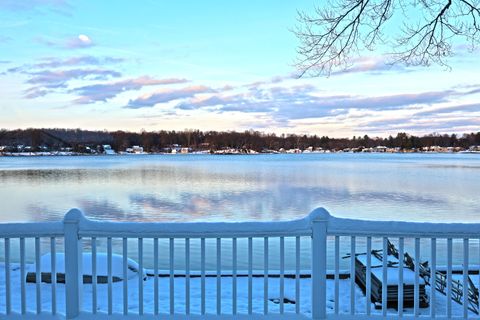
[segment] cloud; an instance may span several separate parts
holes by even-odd
[[[191,86],[178,89],[166,89],[158,90],[152,93],[141,96],[134,100],[130,100],[126,106],[126,108],[135,109],[147,107],[152,107],[160,103],[164,103],[175,100],[183,99],[195,96],[197,94],[215,92],[212,88],[205,86]]]
[[[29,73],[32,77],[26,83],[37,84],[48,84],[65,83],[71,80],[76,79],[85,79],[87,78],[95,80],[102,80],[106,79],[110,77],[120,77],[121,73],[112,70],[102,69],[73,69],[69,70],[49,71],[46,70],[33,72]]]
[[[178,104],[176,108],[182,110],[192,110],[206,108],[212,108],[220,113],[227,112],[260,113],[270,114],[275,120],[284,122],[290,120],[316,118],[341,114],[345,114],[352,109],[382,110],[399,109],[408,106],[437,103],[447,101],[449,96],[456,93],[452,90],[388,95],[367,97],[350,95],[325,95],[319,96],[318,90],[313,85],[300,85],[288,87],[279,86],[268,88],[251,88],[246,92],[234,94],[226,94],[222,92],[216,92],[209,96],[200,98],[194,97]]]
[[[34,64],[29,67],[36,68],[53,68],[66,67],[86,65],[94,66],[116,63],[123,62],[124,60],[123,58],[109,57],[98,57],[87,55],[83,56],[80,56],[63,59],[53,57],[45,58],[41,59],[40,62]]]
[[[469,104],[452,105],[446,106],[442,106],[434,108],[430,110],[427,110],[415,113],[415,116],[424,116],[422,117],[435,115],[456,112],[480,112],[480,103],[471,103]]]
[[[83,34],[78,35],[74,36],[64,39],[64,38],[61,39],[42,36],[37,36],[33,39],[39,43],[45,45],[49,47],[53,47],[67,49],[82,49],[91,47],[95,45],[94,41],[87,35]]]
[[[90,37],[86,35],[82,34],[81,34],[76,37],[71,38],[66,41],[65,47],[70,49],[87,48],[93,46],[94,44]]]
[[[156,79],[146,76],[135,78],[114,82],[89,85],[75,88],[70,91],[80,96],[73,102],[80,104],[84,104],[93,103],[98,101],[102,101],[104,102],[112,98],[125,91],[138,90],[145,86],[161,85],[176,84],[188,82],[188,80],[179,78]]]
[[[365,56],[352,59],[350,66],[342,70],[335,71],[330,75],[338,75],[355,73],[359,73],[380,74],[387,72],[408,72],[409,68],[406,67],[399,64],[393,64],[389,62],[387,57],[379,56]]]
[[[277,84],[282,82],[286,80],[289,80],[299,78],[294,74],[288,74],[279,76],[281,75],[274,76],[268,79],[245,84],[244,87],[251,88],[255,88],[264,85]]]
[[[363,130],[383,134],[386,132],[398,132],[402,131],[407,132],[415,132],[425,134],[435,132],[448,132],[450,133],[455,132],[476,131],[480,125],[480,118],[475,119],[465,115],[462,117],[453,118],[449,117],[441,118],[437,117],[421,118],[413,118],[381,121],[370,123],[370,127],[362,127]]]
[[[97,57],[89,55],[82,56],[78,56],[67,58],[46,57],[37,60],[37,62],[29,64],[25,64],[8,69],[7,72],[14,73],[18,72],[28,74],[37,69],[56,68],[67,67],[90,66],[103,66],[107,64],[111,64],[120,63],[126,60],[122,58],[105,56],[103,57]]]
[[[121,77],[120,73],[116,71],[104,69],[94,69],[91,68],[87,69],[81,69],[59,70],[53,71],[45,70],[30,72],[21,72],[27,74],[30,78],[25,82],[34,86],[25,89],[25,97],[30,99],[39,97],[55,91],[62,88],[66,88],[70,81],[79,79],[86,80],[104,80],[113,77]]]

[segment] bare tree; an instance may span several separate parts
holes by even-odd
[[[452,55],[456,45],[466,45],[473,50],[480,40],[480,0],[327,0],[322,6],[317,8],[312,13],[298,12],[298,25],[294,31],[299,40],[297,67],[300,71],[300,76],[307,74],[316,76],[324,74],[328,75],[335,69],[349,67],[352,56],[360,54],[366,50],[372,50],[380,46],[388,48],[389,63],[403,63],[407,65],[423,65],[438,64],[447,67],[446,58]]]

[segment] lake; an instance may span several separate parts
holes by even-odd
[[[223,156],[201,155],[140,155],[118,156],[38,157],[0,157],[0,178],[1,222],[20,221],[45,221],[61,219],[70,208],[79,208],[90,217],[103,220],[154,221],[212,221],[285,220],[303,217],[316,207],[323,206],[336,216],[384,220],[441,221],[480,221],[480,203],[477,198],[480,185],[480,156],[472,154],[309,154],[289,155],[274,155]]]
[[[292,154],[231,156],[197,155],[144,155],[53,157],[0,157],[0,195],[1,207],[0,222],[27,221],[58,221],[72,207],[80,208],[88,217],[101,220],[182,222],[187,221],[257,221],[286,220],[304,217],[314,208],[323,206],[334,216],[383,220],[398,220],[444,222],[480,222],[480,203],[478,197],[480,186],[480,156],[473,154],[344,154]]]

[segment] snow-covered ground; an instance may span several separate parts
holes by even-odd
[[[12,310],[18,313],[21,309],[20,270],[17,264],[10,264],[12,304]],[[300,311],[306,315],[311,314],[311,282],[310,278],[300,279]],[[232,277],[222,277],[221,284],[222,313],[227,314],[232,313]],[[238,277],[237,306],[238,313],[248,313],[248,277]],[[216,314],[216,305],[217,279],[213,277],[206,277],[206,312],[212,314]],[[174,282],[175,313],[185,314],[185,278],[177,277]],[[263,313],[264,279],[254,277],[252,281],[253,285],[253,313]],[[190,278],[191,303],[190,310],[192,314],[200,314],[201,302],[201,278]],[[145,314],[153,313],[154,305],[154,277],[147,277],[143,283],[144,287],[143,300]],[[169,313],[169,277],[159,277],[159,313]],[[128,279],[129,294],[128,299],[129,312],[134,314],[138,312],[139,307],[138,294],[138,277]],[[350,279],[339,280],[340,298],[340,313],[349,313],[350,299]],[[113,312],[118,313],[123,313],[123,282],[112,283],[113,289]],[[97,284],[97,311],[108,312],[108,284]],[[0,318],[6,310],[5,266],[0,264]],[[27,311],[36,312],[36,283],[26,283]],[[42,310],[48,313],[51,309],[51,284],[41,283]],[[359,287],[355,289],[355,313],[365,313],[366,307],[366,299]],[[92,284],[84,284],[83,306],[85,311],[92,311]],[[58,283],[57,288],[57,309],[59,313],[65,313],[65,285]],[[269,278],[269,299],[279,299],[280,278]],[[334,304],[334,280],[327,280],[327,304],[329,312],[333,312]],[[295,279],[285,279],[285,298],[295,301]],[[438,315],[444,315],[446,311],[446,297],[437,292],[435,308]],[[462,316],[463,307],[452,300],[453,316]],[[269,313],[279,313],[279,304],[268,301]],[[285,303],[285,312],[295,312],[295,304]],[[421,314],[429,315],[430,309],[420,309]],[[414,312],[411,308],[403,310],[406,314]],[[372,304],[372,313],[381,313],[381,310],[375,310]],[[478,283],[478,276],[471,276],[474,282]],[[394,309],[388,309],[389,313],[394,314],[398,311]],[[431,289],[427,286],[427,292]]]

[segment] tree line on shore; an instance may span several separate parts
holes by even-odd
[[[302,150],[311,147],[332,150],[341,150],[349,148],[384,146],[390,148],[413,149],[435,146],[468,148],[473,145],[480,145],[480,132],[465,134],[459,136],[455,134],[432,134],[421,136],[416,136],[401,132],[396,135],[385,138],[364,136],[355,136],[351,138],[331,138],[327,136],[265,133],[257,131],[249,130],[243,132],[231,131],[202,131],[198,130],[168,131],[164,130],[135,132],[123,131],[96,131],[77,129],[62,129],[58,128],[46,129],[29,128],[25,129],[8,130],[4,129],[0,130],[0,145],[5,149],[15,149],[20,145],[29,146],[31,151],[59,150],[65,147],[77,152],[84,152],[86,147],[95,147],[99,145],[111,145],[114,150],[121,151],[129,147],[136,145],[142,146],[146,152],[160,152],[174,145],[186,147],[196,150],[220,150],[225,148],[248,149],[257,151],[287,149],[297,148]]]

